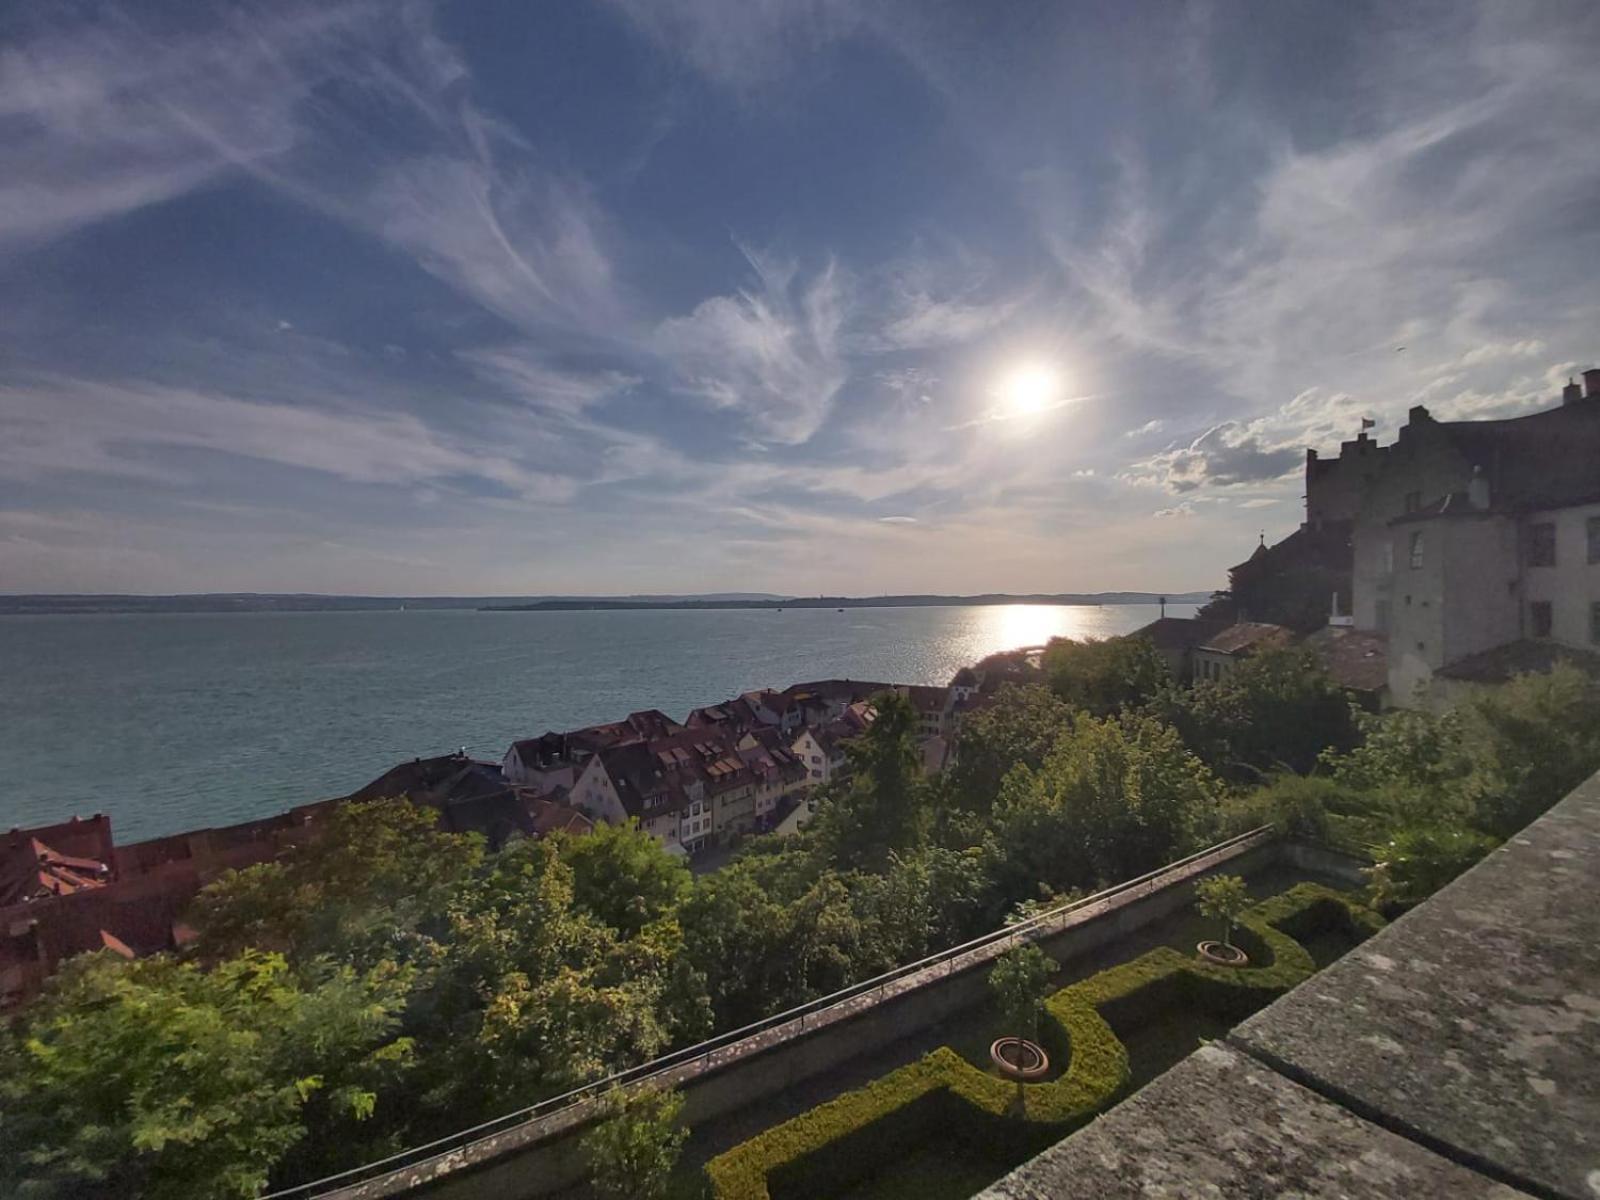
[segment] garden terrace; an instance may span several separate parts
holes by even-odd
[[[983,1193],[984,1200],[1217,1194],[1285,1193],[1356,1200],[1400,1195],[1519,1196],[1590,1200],[1600,1193],[1600,1095],[1594,1064],[1600,1060],[1600,914],[1593,902],[1594,881],[1600,877],[1600,780],[1597,774],[1485,860],[1327,970],[1245,1022],[1225,1040],[1190,1058],[1104,1118],[1060,1143]]]
[[[980,1165],[997,1171],[1074,1128],[1138,1084],[1124,1038],[1155,1025],[1188,1025],[1196,1013],[1224,1029],[1311,975],[1317,967],[1310,953],[1284,931],[1290,927],[1307,933],[1334,926],[1354,940],[1375,931],[1382,921],[1333,889],[1304,883],[1253,907],[1240,919],[1241,940],[1254,965],[1220,968],[1164,945],[1064,988],[1045,1000],[1042,1033],[1052,1057],[1068,1064],[1056,1079],[1022,1087],[1023,1113],[1016,1113],[1017,1088],[946,1047],[767,1131],[712,1160],[706,1168],[715,1200],[794,1200],[806,1196],[838,1194],[866,1182],[859,1195],[905,1195],[907,1182],[900,1169],[909,1158],[918,1176],[931,1153],[948,1158],[952,1143],[977,1155],[972,1168],[931,1187],[918,1185],[921,1196],[965,1196]],[[1171,1062],[1150,1062],[1145,1067],[1154,1074]],[[1184,1045],[1182,1034],[1165,1038],[1168,1045]]]
[[[690,1152],[700,1163],[757,1133],[918,1057],[949,1039],[928,1040],[932,1029],[987,1002],[987,966],[1017,942],[1035,941],[1073,973],[1084,963],[1121,960],[1168,940],[1155,932],[1165,919],[1188,922],[1195,881],[1217,871],[1273,881],[1275,889],[1308,878],[1351,884],[1359,880],[1353,859],[1317,847],[1283,841],[1264,828],[1232,839],[1149,874],[826,997],[506,1117],[334,1177],[274,1193],[283,1200],[323,1196],[362,1200],[426,1188],[431,1196],[528,1197],[551,1194],[576,1185],[586,1174],[576,1138],[594,1118],[593,1098],[611,1087],[644,1079],[683,1091],[686,1119],[695,1133]]]

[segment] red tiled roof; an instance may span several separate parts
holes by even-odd
[[[1387,685],[1387,640],[1382,634],[1343,626],[1327,626],[1310,635],[1301,644],[1316,654],[1331,678],[1342,687],[1355,691],[1377,693]]]
[[[12,842],[0,863],[0,907],[55,895],[65,895],[87,889],[103,887],[110,875],[109,865],[98,860],[61,854],[36,837],[25,836]]]
[[[1240,622],[1223,629],[1205,642],[1200,648],[1209,651],[1237,655],[1271,647],[1285,646],[1292,643],[1295,635],[1292,630],[1280,625],[1258,622]]]
[[[1453,661],[1434,673],[1445,678],[1470,682],[1493,683],[1505,682],[1516,675],[1546,673],[1559,664],[1570,664],[1583,671],[1593,679],[1600,680],[1600,654],[1544,640],[1520,639]]]
[[[1168,650],[1188,649],[1201,644],[1227,627],[1227,623],[1222,621],[1202,620],[1198,618],[1163,617],[1133,632],[1129,637],[1147,639],[1159,649]]]

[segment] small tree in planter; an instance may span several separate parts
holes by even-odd
[[[1231,935],[1237,919],[1251,904],[1244,880],[1238,876],[1220,875],[1201,880],[1196,886],[1197,908],[1204,917],[1223,921],[1223,936],[1221,944],[1208,941],[1200,943],[1198,949],[1202,956],[1231,965],[1242,965],[1249,960],[1244,952],[1232,944]]]
[[[614,1090],[603,1099],[603,1117],[582,1140],[581,1147],[589,1166],[591,1186],[597,1195],[618,1200],[659,1200],[667,1194],[667,1185],[689,1131],[678,1122],[684,1099],[674,1091],[646,1087]]]
[[[1038,1019],[1043,1000],[1049,989],[1049,980],[1059,965],[1034,944],[1016,946],[997,959],[989,975],[989,986],[1000,1010],[1004,1028],[1016,1031],[1011,1037],[999,1039],[991,1048],[992,1059],[1017,1080],[1017,1105],[1019,1113],[1025,1113],[1024,1081],[1044,1074],[1049,1062],[1038,1043]],[[1017,1054],[1016,1062],[1003,1057],[1003,1051],[1009,1048]]]

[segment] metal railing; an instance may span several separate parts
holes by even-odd
[[[1038,940],[1065,929],[1072,919],[1097,905],[1109,909],[1111,902],[1142,890],[1148,896],[1166,885],[1162,879],[1214,859],[1219,863],[1250,847],[1273,840],[1275,833],[1271,826],[1262,826],[1214,845],[1158,869],[919,959],[813,1000],[613,1074],[497,1118],[328,1177],[268,1193],[258,1200],[310,1200],[400,1169],[422,1164],[520,1126],[565,1112],[617,1087],[647,1081],[699,1060],[708,1066],[712,1055],[762,1033],[796,1022],[803,1031],[808,1017],[874,993],[881,999],[889,985],[942,965],[947,975],[953,974],[960,959],[997,946]]]

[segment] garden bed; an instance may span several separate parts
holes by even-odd
[[[1064,1068],[1056,1079],[1024,1086],[1025,1112],[1016,1114],[1016,1087],[946,1046],[751,1138],[707,1163],[712,1193],[719,1200],[784,1200],[788,1197],[844,1194],[871,1186],[870,1195],[908,1195],[900,1166],[914,1160],[919,1172],[954,1143],[982,1147],[966,1157],[999,1162],[1001,1171],[1058,1139],[1189,1052],[1204,1037],[1217,1035],[1315,971],[1314,957],[1284,930],[1292,927],[1307,937],[1335,929],[1357,938],[1382,923],[1338,892],[1314,885],[1301,885],[1252,907],[1239,921],[1238,936],[1253,965],[1241,968],[1216,967],[1166,945],[1068,986],[1047,998],[1040,1032],[1047,1052]],[[980,1032],[966,1051],[988,1046]]]

